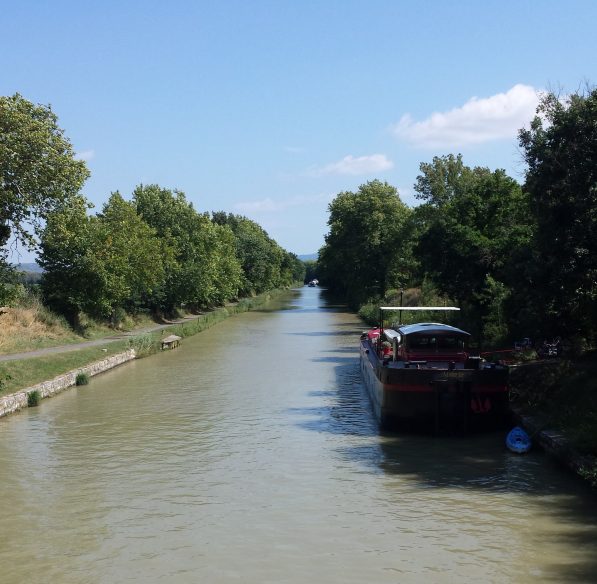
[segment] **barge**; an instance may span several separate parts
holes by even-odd
[[[380,312],[380,326],[360,335],[360,368],[380,427],[401,430],[423,430],[437,433],[450,432],[464,433],[501,427],[510,418],[508,383],[508,367],[498,362],[490,363],[467,351],[468,332],[446,324],[429,322],[406,325],[397,324],[385,329],[383,320],[389,313],[416,310],[460,310],[455,307],[381,307]]]

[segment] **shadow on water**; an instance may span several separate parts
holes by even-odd
[[[355,356],[347,357],[328,356],[325,356],[312,359],[313,362],[324,363],[338,363],[342,362],[348,364],[353,364],[355,360]]]
[[[291,414],[299,415],[301,419],[296,423],[299,427],[312,431],[342,435],[376,436],[378,432],[376,423],[371,413],[368,398],[362,392],[358,382],[360,374],[357,358],[344,357],[315,358],[314,361],[340,363],[335,369],[337,381],[333,390],[314,390],[309,392],[308,396],[325,398],[324,404],[317,407],[292,408],[287,411]]]
[[[322,350],[321,353],[344,353],[351,354],[355,357],[353,358],[358,358],[358,351],[356,348],[352,347],[340,347],[342,348],[338,348],[326,350]]]
[[[535,500],[540,514],[550,515],[563,529],[540,534],[544,541],[568,548],[576,554],[574,562],[553,560],[542,568],[541,581],[560,582],[597,582],[597,498],[595,492],[559,467],[542,453],[537,451],[525,456],[514,455],[506,450],[504,444],[505,433],[501,432],[463,437],[439,437],[385,433],[379,431],[366,390],[361,380],[357,357],[330,356],[317,358],[313,361],[337,363],[335,370],[336,386],[334,390],[315,390],[308,394],[324,398],[324,404],[319,407],[294,409],[289,411],[303,418],[297,422],[299,427],[312,431],[341,435],[377,438],[356,444],[349,443],[337,448],[337,452],[345,459],[367,468],[371,472],[389,477],[402,478],[410,484],[423,489],[462,489],[471,491],[471,498],[479,502],[479,496],[500,494],[511,495],[519,505],[521,498],[528,497]],[[516,512],[509,508],[508,513]]]

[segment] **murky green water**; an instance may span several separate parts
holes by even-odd
[[[180,349],[123,366],[29,410],[0,421],[0,581],[4,583],[224,583],[597,582],[597,513],[594,494],[536,452],[519,458],[504,450],[502,433],[467,440],[378,435],[358,372],[357,343],[361,325],[341,309],[325,305],[319,289],[306,288],[289,294],[288,301],[269,310],[237,316],[196,337],[185,339]]]

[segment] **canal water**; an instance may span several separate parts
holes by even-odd
[[[201,334],[185,340],[179,349],[128,364],[26,411],[0,421],[0,581],[4,583],[249,583],[588,582],[597,582],[597,515],[594,493],[537,451],[519,458],[503,448],[503,432],[467,439],[379,434],[358,372],[357,341],[362,325],[341,307],[326,303],[319,288],[291,290],[285,298],[263,310],[234,317]]]

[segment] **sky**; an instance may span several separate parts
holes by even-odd
[[[417,205],[413,188],[421,163],[440,155],[462,153],[465,165],[502,168],[522,183],[525,169],[516,132],[532,120],[541,91],[575,92],[597,82],[597,2],[593,0],[393,0],[257,0],[183,1],[0,1],[0,96],[18,93],[33,102],[51,106],[79,158],[85,160],[92,174],[82,191],[99,212],[113,190],[128,198],[139,183],[183,191],[198,211],[224,211],[244,215],[258,222],[282,247],[297,254],[313,254],[324,244],[330,201],[341,191],[356,191],[360,185],[376,178],[397,187],[403,202]],[[20,261],[31,261],[32,255],[21,249]]]

